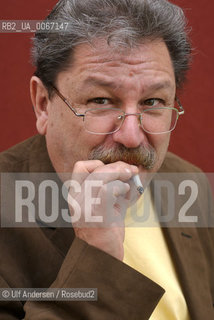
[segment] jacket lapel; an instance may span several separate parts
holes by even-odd
[[[210,319],[210,316],[213,312],[213,305],[210,286],[211,279],[210,268],[207,264],[209,258],[205,256],[204,247],[202,247],[202,243],[206,243],[208,239],[207,233],[207,229],[198,228],[192,223],[186,223],[186,226],[178,222],[180,210],[189,198],[189,194],[183,196],[179,196],[176,194],[182,173],[174,173],[172,176],[162,175],[160,179],[169,178],[175,188],[175,199],[169,199],[169,195],[166,193],[161,194],[161,204],[157,210],[159,217],[166,217],[170,212],[170,208],[175,212],[171,212],[171,219],[166,222],[160,222],[175,267],[187,304],[191,318],[195,320]],[[195,203],[188,210],[188,216],[194,216],[203,217],[202,207],[204,212],[208,211],[206,204],[201,195],[199,195]],[[153,195],[153,202],[155,197],[154,190],[154,180],[151,185],[152,197]],[[169,208],[169,202],[173,200],[175,204]]]

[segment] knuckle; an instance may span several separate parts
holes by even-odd
[[[94,166],[95,164],[98,168],[98,166],[103,166],[104,164],[101,160],[89,160],[87,161],[91,163],[93,161],[94,162]]]
[[[77,161],[74,165],[74,170],[77,170],[82,168],[83,166],[84,168],[84,161]]]

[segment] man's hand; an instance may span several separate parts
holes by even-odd
[[[115,257],[120,260],[122,260],[124,255],[123,245],[125,232],[124,225],[124,217],[127,208],[130,204],[131,197],[129,181],[133,175],[138,174],[138,169],[136,166],[130,165],[121,161],[105,165],[100,160],[90,160],[88,161],[80,161],[75,164],[72,176],[72,180],[78,181],[81,186],[81,192],[76,193],[71,186],[69,192],[69,196],[76,201],[77,201],[81,209],[81,218],[77,221],[72,223],[77,237]],[[93,222],[87,221],[86,216],[87,207],[85,207],[85,202],[90,193],[86,186],[88,186],[92,181],[96,185],[100,185],[93,188],[93,199],[96,199],[97,203],[91,205],[91,215]],[[74,211],[73,207],[69,205],[71,216],[73,215]],[[135,202],[138,196],[136,191],[135,196]]]

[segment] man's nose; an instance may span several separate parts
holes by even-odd
[[[130,148],[136,148],[140,146],[145,140],[146,138],[145,133],[144,133],[140,123],[139,114],[127,114],[125,118],[123,123],[119,131],[115,132],[113,135],[113,139],[114,141],[124,145],[125,147]]]

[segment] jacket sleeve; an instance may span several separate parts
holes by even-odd
[[[57,301],[27,302],[24,306],[26,320],[39,320],[80,319],[94,320],[107,319],[125,319],[140,319],[144,320],[148,319],[164,292],[163,289],[149,279],[145,277],[128,266],[98,249],[77,238],[76,237],[69,250],[56,279],[51,286],[53,288],[97,288],[98,292],[97,301]]]

